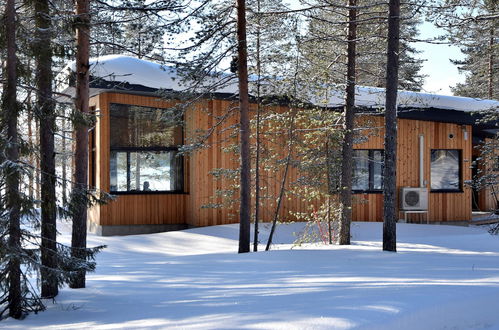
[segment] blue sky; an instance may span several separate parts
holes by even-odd
[[[421,58],[426,60],[422,69],[422,73],[428,76],[423,87],[425,91],[439,94],[452,95],[449,86],[454,86],[456,83],[464,81],[464,75],[459,74],[456,66],[451,63],[448,59],[462,59],[463,55],[457,47],[450,45],[443,45],[431,44],[419,42],[415,44],[416,48],[423,51],[420,55]],[[423,39],[437,36],[443,32],[432,24],[425,22],[420,27],[420,38]]]

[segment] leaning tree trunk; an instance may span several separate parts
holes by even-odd
[[[250,252],[250,222],[251,208],[250,204],[251,200],[250,193],[251,184],[250,161],[251,161],[249,143],[250,136],[249,113],[248,79],[247,62],[246,22],[246,9],[245,0],[237,0],[237,27],[238,49],[238,69],[239,91],[240,123],[240,157],[241,161],[240,170],[240,220],[239,243],[239,253]]]
[[[344,124],[344,136],[342,149],[341,174],[341,182],[340,201],[342,206],[341,211],[339,234],[339,245],[350,245],[350,227],[352,219],[352,179],[353,157],[353,145],[355,110],[355,77],[356,55],[356,34],[357,24],[356,19],[357,13],[356,4],[356,0],[348,0],[349,12],[347,58],[347,77],[345,103]]]
[[[79,120],[75,122],[75,138],[76,142],[75,153],[75,167],[74,184],[72,198],[73,208],[74,212],[73,217],[72,240],[72,256],[84,260],[86,259],[87,219],[87,200],[86,196],[87,192],[88,176],[88,128],[86,123],[89,103],[89,54],[90,14],[89,15],[90,4],[90,0],[76,0],[77,27],[76,76],[76,92],[75,107],[77,112],[81,115]],[[77,272],[72,278],[70,284],[71,288],[85,288],[85,271],[82,270]]]
[[[396,252],[396,223],[397,219],[396,208],[396,162],[397,140],[397,95],[398,81],[399,55],[399,36],[400,30],[399,26],[400,6],[400,0],[389,0],[388,35],[386,82],[385,125],[385,142],[384,165],[383,175],[384,189],[384,211],[383,234],[383,250]]]
[[[5,199],[6,197],[6,207],[9,212],[8,239],[9,254],[7,270],[8,274],[8,298],[9,316],[18,319],[22,318],[23,314],[22,308],[20,256],[21,252],[20,209],[20,195],[19,188],[20,178],[19,171],[14,167],[10,167],[5,170],[6,184]],[[6,82],[4,86],[3,114],[7,127],[7,135],[8,145],[6,151],[6,159],[14,164],[18,162],[19,158],[19,154],[17,124],[17,118],[18,114],[16,101],[17,97],[16,90],[17,76],[16,67],[17,63],[16,52],[16,45],[15,0],[7,0],[5,7],[5,14],[4,19],[7,48],[7,53],[5,73]]]
[[[40,160],[41,182],[41,234],[42,238],[41,255],[42,266],[41,271],[41,298],[54,298],[58,293],[58,283],[55,274],[57,266],[56,223],[55,158],[54,133],[55,127],[55,106],[52,96],[52,79],[51,22],[49,4],[49,0],[36,0],[35,5],[36,19],[36,62],[37,106],[40,118]]]

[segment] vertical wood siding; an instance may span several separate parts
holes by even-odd
[[[199,150],[185,159],[185,194],[118,195],[109,205],[93,207],[90,211],[91,221],[101,225],[145,224],[187,224],[193,226],[206,226],[238,222],[238,190],[234,186],[234,181],[227,179],[215,179],[211,172],[218,168],[238,170],[239,162],[237,154],[224,150],[238,144],[237,132],[238,112],[235,103],[227,100],[205,100],[191,107],[185,114],[185,144],[191,144],[195,136],[210,132],[206,141],[210,147]],[[419,187],[419,134],[425,135],[425,179],[430,187],[430,149],[462,149],[462,180],[471,180],[471,127],[467,125],[468,139],[464,140],[462,125],[403,119],[398,119],[399,132],[397,182],[398,188],[406,186]],[[117,103],[156,107],[168,107],[175,104],[152,97],[115,93],[103,93],[91,99],[91,106],[95,106],[100,112],[96,128],[96,186],[105,191],[109,191],[109,103]],[[464,186],[463,192],[447,193],[430,193],[430,205],[429,216],[431,221],[448,221],[469,220],[471,216],[471,189]],[[263,221],[271,221],[279,192],[283,170],[261,169],[262,192],[261,211]],[[382,221],[383,195],[379,193],[354,194],[353,220],[358,221]],[[359,149],[383,149],[384,118],[380,116],[365,116],[358,119],[358,126],[368,125],[369,129],[359,130],[359,136],[365,137],[353,147]],[[311,207],[317,208],[321,201],[307,202],[295,195],[287,194],[280,212],[281,220],[294,220],[292,213],[310,211]],[[286,140],[283,134],[279,148],[268,143],[263,147],[274,150],[276,157],[285,158]],[[228,205],[216,191],[233,189],[235,202]],[[295,168],[291,168],[286,186],[289,191],[300,174]],[[411,216],[411,221],[419,221],[418,215]],[[276,111],[288,111],[286,107],[278,107]],[[217,208],[209,206],[225,205]]]
[[[494,196],[494,192],[499,195],[499,185],[495,185],[492,190],[491,186],[479,190],[478,195],[478,200],[476,201],[479,211],[495,211],[497,208],[497,204],[496,199]],[[488,173],[486,174],[494,173],[494,167],[498,166],[494,163],[498,160],[492,159],[489,155],[488,159],[482,159],[477,162],[478,168],[482,173]],[[473,150],[474,156],[481,157],[481,148],[474,148]],[[494,150],[495,157],[499,157],[499,150]],[[485,139],[485,143],[490,143],[493,141],[490,139]]]
[[[161,224],[186,224],[186,218],[185,212],[188,194],[138,194],[136,195],[117,195],[115,199],[106,205],[92,207],[89,213],[91,221],[99,225],[138,225]],[[129,94],[113,93],[104,93],[91,98],[90,105],[96,107],[98,111],[96,126],[96,137],[97,141],[96,148],[96,188],[109,193],[110,183],[110,138],[109,107],[111,103],[115,103],[164,108],[172,106],[174,102],[166,102],[155,97],[148,97]]]

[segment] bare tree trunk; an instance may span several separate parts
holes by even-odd
[[[19,257],[21,253],[20,208],[20,195],[19,190],[20,178],[19,171],[15,168],[11,167],[5,170],[6,186],[5,196],[6,198],[6,207],[9,213],[8,244],[10,251],[8,265],[9,286],[8,298],[9,316],[18,319],[22,318],[21,273]],[[18,110],[17,107],[17,94],[16,89],[17,79],[16,64],[17,66],[16,49],[16,43],[15,0],[7,0],[5,7],[5,15],[4,19],[7,47],[6,70],[6,82],[4,86],[3,113],[5,121],[7,125],[7,136],[8,144],[6,150],[6,159],[13,163],[17,163],[19,159],[19,151],[17,125]]]
[[[62,123],[62,138],[61,149],[62,158],[61,156],[62,164],[62,202],[64,206],[65,207],[66,207],[67,201],[67,151],[66,130],[66,125],[67,125],[65,116],[63,116]]]
[[[245,0],[237,0],[237,27],[238,49],[238,69],[239,91],[240,123],[240,156],[241,160],[240,173],[240,221],[239,244],[239,253],[250,252],[250,241],[251,191],[251,175],[250,171],[251,167],[251,158],[249,144],[250,135],[249,114],[248,79],[247,62],[246,22],[246,9]]]
[[[72,234],[72,256],[84,260],[86,259],[87,222],[87,200],[86,196],[88,181],[88,128],[86,122],[89,104],[89,52],[90,16],[89,12],[90,8],[90,0],[76,0],[77,27],[76,76],[76,98],[75,103],[76,111],[80,113],[82,118],[75,123],[75,137],[76,141],[75,154],[75,168],[74,183],[72,201],[74,210]],[[70,288],[84,288],[86,275],[85,271],[79,271],[72,277],[70,284]]]
[[[40,157],[35,157],[35,163],[36,163],[34,176],[35,180],[35,197],[37,201],[40,201],[41,197],[41,180],[40,161]],[[34,117],[35,121],[35,126],[34,124],[35,131],[34,133],[36,141],[36,145],[40,147],[40,122],[38,115]]]
[[[353,141],[355,114],[355,81],[356,59],[356,36],[357,24],[356,19],[357,13],[356,4],[356,0],[348,0],[349,12],[347,58],[347,77],[345,102],[344,125],[345,135],[343,140],[341,168],[341,188],[340,192],[341,212],[339,235],[339,245],[350,245],[350,227],[352,219],[352,179],[353,157]]]
[[[260,30],[261,26],[260,11],[260,0],[257,0],[257,10],[258,14],[257,19],[256,48],[257,91],[257,102],[256,125],[256,132],[255,171],[255,211],[254,230],[254,234],[253,251],[257,253],[258,249],[259,223],[260,199],[260,132],[261,98],[260,100],[261,86],[261,69],[260,46]]]
[[[400,0],[389,0],[388,32],[387,60],[385,118],[385,141],[384,164],[383,176],[384,188],[384,211],[383,234],[383,250],[396,252],[396,223],[397,219],[396,208],[396,162],[397,140],[397,99],[398,77],[399,62],[400,4]]]
[[[35,4],[36,42],[36,60],[37,106],[40,118],[40,160],[41,182],[41,234],[42,238],[41,255],[42,266],[41,271],[41,298],[54,298],[58,293],[58,283],[53,271],[57,268],[56,223],[55,165],[54,133],[55,123],[54,103],[52,97],[52,61],[51,38],[51,23],[48,0],[37,0]]]
[[[494,29],[493,25],[490,29],[489,47],[488,68],[488,98],[493,100],[494,96],[494,46],[495,42],[494,33]]]
[[[28,142],[30,146],[33,146],[33,117],[32,100],[31,93],[32,92],[28,91],[27,101],[28,131]],[[35,155],[31,152],[29,155],[29,164],[33,170],[30,173],[28,183],[29,187],[28,188],[28,194],[31,199],[33,199],[35,195],[34,192],[34,188],[36,171],[33,169],[36,167],[35,160]]]

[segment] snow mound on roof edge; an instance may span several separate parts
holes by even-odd
[[[189,86],[182,82],[175,68],[125,55],[108,55],[90,59],[91,69],[91,75],[110,81],[117,81],[159,89],[167,89],[177,91],[186,90]],[[434,108],[467,112],[490,110],[499,110],[499,101],[425,93],[400,90],[398,94],[398,106],[408,108]],[[371,108],[383,108],[385,101],[385,89],[372,87],[356,86],[356,105]],[[332,106],[342,106],[344,102],[343,92],[339,90],[332,90],[328,100],[311,100],[314,104]],[[233,83],[218,88],[212,92],[237,94],[237,84]],[[75,61],[68,65],[68,70],[75,71]]]

